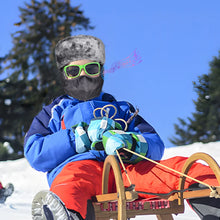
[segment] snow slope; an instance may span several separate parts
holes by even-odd
[[[0,162],[0,180],[4,186],[6,184],[9,182],[13,183],[15,187],[15,191],[12,196],[8,198],[4,204],[0,204],[0,219],[3,220],[31,220],[31,203],[34,196],[37,192],[41,190],[48,189],[47,181],[46,180],[46,176],[44,173],[38,172],[31,168],[25,158],[14,161],[10,161]],[[220,142],[214,142],[206,144],[197,143],[190,145],[178,147],[168,148],[165,150],[164,159],[178,155],[183,156],[189,156],[196,152],[204,152],[209,154],[214,157],[220,165]],[[186,209],[185,213],[174,217],[175,220],[194,220],[199,219],[195,213],[186,205]],[[148,219],[156,219],[156,216],[139,216],[135,218],[139,220]]]

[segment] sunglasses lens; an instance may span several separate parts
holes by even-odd
[[[87,65],[86,64],[85,68],[88,74],[92,75],[97,74],[100,72],[100,66],[96,63],[92,63]]]
[[[66,73],[68,77],[76,77],[78,75],[79,71],[80,68],[77,66],[68,66],[66,69]]]

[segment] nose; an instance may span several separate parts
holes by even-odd
[[[86,70],[82,69],[80,75],[81,76],[86,75],[85,71]]]

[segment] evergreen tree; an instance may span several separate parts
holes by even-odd
[[[194,82],[194,88],[198,96],[197,100],[194,103],[196,108],[196,112],[192,114],[192,117],[187,118],[187,121],[178,118],[180,125],[174,123],[175,132],[177,136],[170,139],[173,144],[178,145],[190,144],[196,142],[201,142],[205,143],[213,141],[220,141],[220,52],[219,56],[214,58],[212,62],[210,62],[210,70],[209,74],[204,74],[198,77],[198,83]]]
[[[26,3],[24,8],[20,7],[20,21],[14,24],[18,26],[18,31],[12,35],[13,47],[5,57],[0,57],[0,73],[4,76],[0,83],[0,142],[9,141],[16,152],[23,151],[23,140],[25,133],[29,127],[33,118],[42,107],[42,105],[48,104],[52,99],[62,93],[60,82],[57,72],[54,55],[54,48],[58,40],[70,35],[78,30],[84,29],[86,30],[94,28],[90,24],[90,20],[84,16],[83,12],[80,8],[80,6],[72,7],[69,0],[48,0],[40,1],[32,0],[30,4]]]

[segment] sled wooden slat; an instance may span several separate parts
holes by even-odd
[[[162,198],[137,200],[138,196],[137,192],[133,191],[126,191],[123,184],[121,172],[119,164],[117,160],[114,156],[110,155],[106,159],[104,163],[102,181],[102,195],[97,195],[93,200],[94,208],[95,210],[96,220],[103,220],[112,219],[125,220],[128,218],[133,218],[138,215],[156,215],[158,220],[173,220],[172,214],[178,214],[184,212],[184,199],[206,197],[210,195],[211,190],[208,188],[197,190],[187,191],[179,193],[175,193],[167,198]],[[204,153],[197,153],[189,157],[184,166],[181,173],[187,174],[191,167],[194,162],[198,160],[203,160],[210,166],[214,173],[220,185],[220,171],[219,166],[215,160],[209,155]],[[108,184],[109,174],[111,167],[114,174],[116,185],[117,193],[108,193]],[[183,190],[184,188],[186,178],[181,175],[179,183],[179,190]],[[135,206],[139,204],[142,204],[140,209],[136,207],[131,209],[129,207]],[[162,204],[164,201],[167,205],[165,207],[161,206],[161,207],[156,204]],[[218,186],[217,191],[220,195],[220,189]],[[156,205],[154,208],[154,203]]]
[[[118,193],[110,193],[106,194],[98,195],[93,199],[100,203],[101,202],[113,201],[117,201],[118,199]],[[138,198],[138,194],[134,191],[125,191],[126,201],[132,201]]]
[[[210,189],[202,189],[200,190],[192,191],[188,191],[183,193],[182,196],[183,199],[189,199],[201,197],[209,197],[210,193]],[[179,197],[178,193],[176,193],[172,195],[168,198],[168,200],[173,201],[173,200],[177,200]]]
[[[150,203],[149,201],[144,204],[144,209],[142,210],[126,210],[126,215],[124,219],[131,218],[135,218],[135,216],[140,215],[157,215],[157,218],[166,220],[169,219],[173,219],[171,213],[174,214],[184,213],[184,206],[180,205],[179,206],[177,200],[174,201],[169,202],[170,207],[169,208],[157,209],[151,209],[150,207]],[[119,219],[118,216],[118,212],[116,211],[103,211],[100,206],[100,204],[97,204],[94,206],[96,215],[96,219]]]

